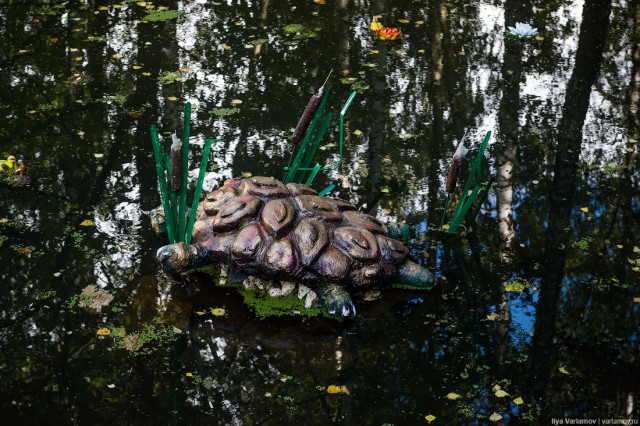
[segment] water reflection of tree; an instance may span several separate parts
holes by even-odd
[[[556,157],[553,175],[552,191],[549,197],[549,209],[548,224],[545,234],[544,270],[536,312],[536,319],[530,367],[531,371],[532,387],[540,397],[546,391],[553,363],[559,360],[558,348],[553,343],[558,315],[558,302],[563,280],[570,234],[565,230],[570,224],[570,215],[573,208],[576,176],[578,169],[582,140],[582,129],[589,104],[590,93],[599,71],[609,20],[611,1],[601,0],[594,0],[585,2],[574,70],[568,85],[562,117],[558,129]],[[552,406],[555,398],[548,398]]]

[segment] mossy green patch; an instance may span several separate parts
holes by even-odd
[[[243,296],[245,302],[255,313],[261,319],[273,316],[290,316],[299,315],[313,317],[324,313],[320,307],[307,309],[304,306],[304,300],[299,300],[295,294],[284,298],[279,298],[271,297],[265,294],[260,294],[250,290],[239,289],[239,293]]]
[[[143,19],[150,22],[156,22],[163,21],[176,18],[179,16],[179,12],[176,10],[164,10],[160,11],[156,11],[149,14]]]

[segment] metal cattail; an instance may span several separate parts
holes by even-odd
[[[453,156],[449,169],[447,180],[446,190],[448,194],[452,194],[455,190],[457,181],[462,163],[468,151],[468,150],[464,145],[464,138],[459,144]]]
[[[332,72],[331,70],[325,81],[316,94],[312,95],[296,127],[292,139],[292,144],[296,145],[303,139],[312,120],[316,112],[323,97],[324,87]]]
[[[170,149],[171,165],[171,189],[174,193],[178,193],[181,188],[181,175],[182,177],[181,168],[181,146],[182,144],[180,138],[179,139],[175,132],[172,136],[172,144]]]

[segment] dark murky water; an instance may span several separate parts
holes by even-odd
[[[425,415],[435,415],[434,424],[485,424],[495,412],[507,423],[547,424],[552,417],[619,419],[638,416],[639,367],[640,227],[638,152],[640,81],[640,4],[637,0],[520,2],[362,2],[188,1],[135,2],[3,0],[0,4],[0,155],[23,158],[31,182],[20,187],[5,179],[0,188],[0,362],[2,422],[25,421],[29,424],[186,424],[426,424]],[[335,193],[386,221],[437,227],[445,204],[444,177],[456,143],[466,130],[475,147],[488,129],[495,133],[488,150],[496,184],[470,232],[455,240],[431,231],[427,250],[417,246],[413,253],[442,279],[429,295],[392,290],[377,302],[356,301],[360,316],[354,320],[282,318],[258,320],[235,290],[209,286],[202,277],[193,277],[189,286],[177,283],[158,271],[153,254],[165,241],[151,232],[145,212],[159,204],[148,126],[154,122],[167,134],[179,127],[183,102],[194,103],[192,135],[223,136],[224,143],[216,145],[205,183],[206,190],[244,172],[279,176],[291,153],[286,141],[309,96],[334,68],[332,108],[337,112],[355,83],[361,90],[348,114],[344,174],[348,179]],[[113,336],[99,337],[95,331],[108,325],[145,337],[154,350],[131,352],[118,347]],[[71,305],[89,283],[113,294],[115,300],[98,314]],[[375,41],[368,25],[376,13],[385,24],[401,28],[404,37],[391,43]],[[524,44],[506,37],[506,28],[525,21],[540,30],[540,37]],[[178,18],[144,23],[147,11],[179,10]],[[336,173],[321,175],[313,186],[320,188],[340,180]],[[225,307],[226,317],[195,314],[212,307]],[[321,161],[336,161],[335,147],[320,152]],[[204,138],[193,137],[194,157],[199,159]],[[345,386],[349,393],[327,394],[327,385]],[[326,142],[338,142],[335,123]],[[497,385],[510,395],[496,397]]]

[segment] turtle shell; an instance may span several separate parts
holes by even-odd
[[[402,242],[389,237],[381,223],[374,217],[360,212],[349,202],[335,198],[318,196],[316,191],[304,184],[285,184],[273,178],[256,176],[240,179],[236,178],[226,181],[223,186],[208,194],[198,208],[192,241],[205,251],[210,260],[229,263],[246,273],[289,280],[298,280],[308,283],[330,283],[352,288],[365,288],[381,281],[395,278],[409,251]]]

